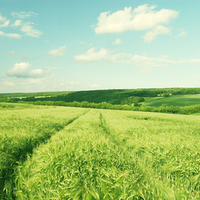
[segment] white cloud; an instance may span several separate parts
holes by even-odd
[[[28,63],[22,62],[24,63],[16,63],[12,68],[7,71],[7,75],[12,76],[20,77],[24,77],[27,76],[27,71],[29,71],[29,63],[27,62]]]
[[[6,86],[11,86],[11,87],[16,85],[12,82],[10,81],[5,81],[4,84]]]
[[[7,20],[2,24],[0,24],[0,28],[5,27],[7,27],[9,25],[10,21],[11,20]]]
[[[5,36],[5,33],[2,31],[0,31],[0,34],[1,36]]]
[[[28,12],[23,11],[21,12],[16,13],[18,12],[12,12],[11,15],[16,18],[27,18],[31,16],[35,16],[39,14],[30,11]]]
[[[66,81],[66,83],[72,86],[79,85],[80,85],[80,82],[72,81]]]
[[[77,61],[82,61],[89,62],[101,60],[107,60],[109,56],[110,52],[107,49],[101,48],[99,52],[95,52],[95,48],[94,47],[90,49],[85,53],[86,54],[74,56],[74,59]]]
[[[58,84],[60,86],[71,86],[69,87],[73,86],[76,86],[80,85],[80,82],[72,81],[61,80]]]
[[[25,24],[24,24],[20,30],[25,33],[27,33],[25,34],[31,37],[36,37],[37,38],[39,37],[44,33],[38,30],[33,28],[34,27],[29,24],[31,23],[27,23]]]
[[[21,29],[19,29],[27,35],[31,37],[34,37],[37,38],[41,36],[44,33],[36,29],[32,26],[33,22],[29,22],[23,23],[21,19],[16,19],[14,23],[9,26],[15,28],[21,26]],[[33,12],[22,12],[18,13],[12,12],[14,13],[11,13],[13,17],[22,18],[26,18],[32,16],[36,16],[37,14]],[[4,27],[8,27],[10,23],[10,20],[8,20],[0,15],[0,22],[3,22],[0,24],[0,28]],[[0,35],[5,36],[6,36],[14,38],[21,38],[21,35],[14,33],[12,33],[4,34],[2,31]]]
[[[0,28],[5,27],[7,27],[9,25],[10,21],[11,20],[8,20],[0,15],[0,22],[2,22],[2,24],[0,24]]]
[[[90,84],[89,86],[92,88],[98,88],[102,86],[99,84]]]
[[[171,20],[177,18],[179,12],[169,9],[162,9],[159,11],[155,11],[156,6],[149,6],[146,4],[139,6],[133,10],[130,6],[129,8],[125,7],[124,10],[120,10],[110,14],[110,12],[102,12],[98,18],[98,22],[95,31],[96,34],[111,33],[119,33],[132,30],[146,30],[153,29],[160,26],[164,24],[168,24]],[[166,30],[165,29],[164,34],[166,34]],[[161,31],[160,34],[162,34]]]
[[[29,84],[38,85],[42,85],[44,82],[44,78],[39,78],[33,79],[35,78],[30,78],[27,80],[28,81],[23,84]]]
[[[41,78],[47,75],[48,75],[49,71],[50,70],[35,69],[31,70],[30,68],[30,64],[27,62],[23,62],[21,63],[16,63],[12,68],[7,71],[7,75],[10,76],[20,78]]]
[[[186,37],[188,34],[188,32],[184,31],[183,31],[177,35],[180,37]]]
[[[60,67],[52,67],[48,69],[57,70],[62,70],[64,68]]]
[[[91,48],[84,54],[76,56],[73,58],[77,61],[91,62],[104,61],[121,64],[124,65],[132,65],[137,67],[142,70],[140,71],[143,72],[150,72],[155,68],[159,68],[168,66],[172,64],[200,64],[200,59],[180,60],[175,60],[171,59],[168,55],[165,55],[157,57],[149,57],[145,55],[134,55],[126,53],[119,53],[115,54],[114,51],[102,48],[98,51],[96,53],[95,48]]]
[[[133,55],[124,53],[120,53],[120,54],[111,55],[111,58],[110,58],[113,62],[114,63],[120,63],[124,65],[125,64],[132,65],[137,67],[143,71],[140,72],[149,72],[153,70],[151,69],[157,68],[164,67],[168,65],[169,63],[171,64],[175,63],[179,63],[179,61],[175,61],[170,59],[169,56],[152,57],[137,55]]]
[[[12,38],[20,39],[22,36],[18,34],[14,33],[9,33],[4,36],[6,36]]]
[[[123,43],[121,41],[121,40],[122,39],[117,38],[116,41],[115,41],[111,44],[116,45]]]
[[[35,37],[37,38],[39,37],[44,33],[36,29],[30,24],[35,24],[32,22],[23,23],[21,19],[18,19],[17,21],[16,19],[14,23],[9,26],[15,28],[21,26],[22,26],[20,30],[26,34],[27,35],[31,37]],[[28,12],[14,13],[13,11],[12,15],[15,17],[22,18],[30,17],[31,15],[35,15],[37,14],[32,12]],[[22,36],[16,33],[5,33],[1,31],[0,35],[9,37],[14,38],[20,39]],[[10,20],[8,20],[0,15],[0,22],[2,22],[2,24],[0,24],[0,28],[4,27],[8,27],[10,23]]]
[[[80,40],[79,44],[91,46],[93,46],[93,43],[88,43],[81,41]]]
[[[132,55],[130,59],[128,60],[128,64],[133,64],[142,70],[141,72],[149,72],[154,68],[158,68],[167,66],[168,63],[176,63],[178,62],[169,59],[169,56],[165,56],[157,57],[158,58],[144,56],[136,55]]]
[[[57,49],[53,49],[49,51],[48,52],[49,55],[54,58],[57,57],[65,55],[64,54],[65,49],[66,51],[66,45],[63,46]]]
[[[145,34],[142,38],[143,38],[145,42],[149,43],[153,41],[156,37],[158,35],[162,35],[162,34],[166,35],[167,34],[171,34],[171,29],[167,27],[163,26],[159,25],[161,26],[158,26],[153,29]]]
[[[134,55],[125,53],[120,53],[116,54],[112,53],[115,51],[110,51],[106,49],[102,48],[101,48],[99,52],[95,52],[95,48],[90,48],[85,54],[79,55],[74,57],[75,60],[80,61],[88,62],[101,61],[101,60],[110,62],[115,63],[126,64],[133,65],[139,68],[144,71],[144,70],[149,71],[154,68],[163,67],[168,65],[169,64],[173,64],[177,63],[186,62],[187,61],[175,61],[170,59],[169,56],[151,57],[138,55]]]
[[[10,25],[14,27],[15,27],[23,25],[22,24],[22,20],[17,20],[13,23],[15,24]]]
[[[6,54],[9,55],[15,56],[19,54],[13,50],[9,52]]]
[[[200,64],[200,59],[191,59],[191,62],[195,64]]]
[[[19,39],[23,36],[20,35],[15,33],[5,33],[2,31],[0,31],[0,35],[6,37],[14,38]]]
[[[6,21],[6,18],[4,17],[2,17],[1,13],[0,16],[0,21]]]

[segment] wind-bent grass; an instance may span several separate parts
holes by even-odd
[[[65,127],[68,124],[77,118],[85,113],[87,109],[61,108],[52,108],[46,109],[44,106],[44,109],[8,110],[0,111],[0,133],[1,131],[0,138],[0,199],[12,198],[13,176],[14,170],[18,162],[22,160],[23,161],[26,159],[27,155],[32,153],[34,147],[38,146],[41,143],[43,143],[54,134]]]
[[[16,177],[15,191],[16,199],[70,199],[74,200],[83,199],[147,199],[151,200],[164,199],[168,200],[173,199],[200,199],[200,137],[199,116],[187,116],[149,113],[131,112],[123,111],[93,110],[75,121],[64,129],[53,136],[47,143],[40,146],[34,151],[33,155],[24,162],[20,163],[15,173]]]
[[[200,136],[199,117],[195,116],[176,116],[168,114],[141,113],[137,112],[128,114],[127,112],[115,112],[101,111],[105,117],[106,125],[111,133],[115,133],[114,138],[122,145],[123,145],[127,152],[131,152],[136,157],[137,157],[149,179],[155,182],[155,192],[159,187],[164,189],[156,199],[200,199]],[[170,196],[161,198],[161,194],[165,192]],[[148,199],[154,199],[153,196]]]

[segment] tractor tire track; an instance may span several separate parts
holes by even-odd
[[[41,138],[42,137],[38,137],[38,141],[34,141],[34,142],[30,139],[29,139],[24,147],[20,148],[16,156],[17,159],[13,162],[8,162],[6,168],[0,171],[0,199],[2,200],[9,199],[7,200],[15,199],[14,193],[13,190],[15,187],[14,181],[15,179],[15,170],[18,165],[19,162],[25,162],[27,158],[27,156],[32,156],[34,149],[38,147],[42,144],[44,144],[48,142],[51,138],[51,137],[64,129],[71,124],[77,120],[81,117],[87,114],[90,110],[88,110],[82,114],[75,117],[71,119],[63,126],[59,126],[58,130],[54,133],[50,135],[46,134]],[[20,154],[22,154],[24,155],[22,158]],[[11,191],[13,192],[8,192]]]

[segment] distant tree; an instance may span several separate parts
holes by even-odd
[[[139,105],[136,101],[136,103],[134,103],[134,107],[139,107]]]
[[[165,97],[169,97],[170,96],[169,93],[165,93],[164,96]]]
[[[168,110],[168,108],[166,104],[163,104],[163,105],[158,108],[160,108],[159,111],[162,112],[166,113]]]
[[[145,101],[144,97],[139,97],[138,102],[145,102]]]

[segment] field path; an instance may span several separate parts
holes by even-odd
[[[27,199],[45,199],[94,200],[128,199],[130,200],[145,199],[149,200],[154,199],[165,199],[169,200],[190,199],[200,199],[200,159],[200,134],[199,117],[195,116],[187,116],[138,112],[72,108],[56,108],[43,113],[39,113],[37,118],[44,123],[37,125],[39,130],[45,130],[46,134],[53,126],[49,129],[48,125],[52,123],[59,125],[60,128],[54,129],[49,138],[43,142],[38,143],[32,150],[31,154],[20,161],[18,165],[15,164],[14,173],[10,181],[6,181],[5,187],[7,194],[6,199],[26,200]],[[44,119],[49,116],[46,126]],[[29,128],[32,131],[35,124]]]
[[[18,110],[6,111],[0,111],[0,122],[1,120],[0,129],[1,133],[0,138],[0,199],[5,199],[7,195],[13,198],[12,190],[14,177],[14,173],[15,169],[19,162],[23,162],[32,155],[34,149],[40,145],[47,142],[52,136],[66,127],[72,123],[80,117],[86,114],[90,110],[86,109],[62,108],[63,109],[57,108],[50,109],[44,108],[46,109],[40,109],[20,110],[20,113]]]

